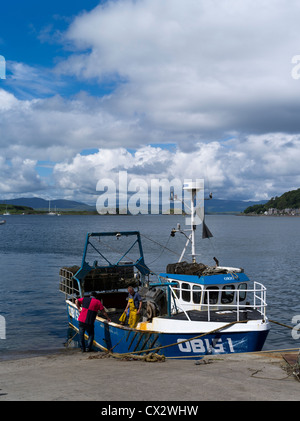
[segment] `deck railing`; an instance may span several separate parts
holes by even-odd
[[[231,291],[235,294],[235,299],[229,303],[223,303],[219,300],[216,302],[211,302],[210,298],[213,294],[220,293],[220,289],[203,289],[201,301],[197,304],[180,299],[177,295],[180,295],[180,291],[185,291],[190,292],[190,290],[169,285],[175,305],[174,307],[184,312],[188,320],[190,320],[188,313],[189,310],[196,310],[207,311],[207,320],[210,321],[211,317],[211,311],[216,310],[220,311],[228,309],[226,310],[236,311],[236,320],[240,322],[240,314],[248,308],[257,310],[261,315],[264,320],[266,317],[266,309],[267,305],[266,300],[266,288],[260,282],[254,282],[254,286],[253,289],[236,289]],[[240,300],[240,296],[241,292],[247,294],[247,302],[244,300]],[[204,301],[204,294],[207,294],[206,304]],[[249,295],[253,304],[249,303]]]

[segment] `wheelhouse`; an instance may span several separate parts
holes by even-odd
[[[172,283],[172,289],[173,293],[176,297],[176,302],[187,311],[190,310],[205,310],[208,306],[212,309],[221,309],[227,306],[245,306],[247,302],[249,278],[243,273],[224,274],[209,276],[190,276],[164,273],[159,275]]]

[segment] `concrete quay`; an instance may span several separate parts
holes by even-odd
[[[267,353],[211,355],[197,362],[193,360],[178,360],[168,359],[162,362],[129,361],[110,357],[98,358],[100,353],[82,353],[76,349],[65,349],[55,354],[15,360],[0,361],[0,401],[99,401],[104,402],[117,401],[125,402],[143,401],[152,402],[219,401],[300,401],[300,382],[292,373],[282,353]]]

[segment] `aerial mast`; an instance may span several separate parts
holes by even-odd
[[[195,263],[196,261],[195,240],[196,222],[198,223],[202,223],[202,221],[196,221],[197,217],[199,219],[198,215],[196,215],[196,204],[197,192],[204,188],[203,184],[203,180],[198,180],[195,182],[188,182],[183,185],[183,189],[184,191],[188,191],[191,195],[191,206],[190,204],[191,216],[190,220],[191,226],[191,232],[190,236],[191,242],[191,246],[192,262]]]
[[[181,262],[183,258],[188,245],[191,243],[191,248],[192,262],[195,263],[196,261],[195,238],[195,231],[197,225],[202,224],[204,216],[204,206],[198,207],[196,199],[198,191],[202,190],[204,196],[204,180],[197,180],[196,182],[188,181],[184,183],[183,187],[183,191],[188,191],[191,195],[191,202],[190,206],[186,205],[190,210],[191,215],[190,218],[186,218],[186,224],[190,224],[190,229],[186,230],[182,230],[179,223],[176,230],[174,227],[171,232],[171,236],[175,236],[175,233],[178,232],[184,234],[187,239],[185,246],[182,252],[178,262]],[[185,233],[185,231],[190,231],[189,237]]]

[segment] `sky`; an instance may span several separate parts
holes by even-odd
[[[265,200],[300,187],[300,2],[295,0],[138,0],[11,0],[0,5],[0,54],[5,60],[5,79],[0,77],[0,200],[35,196],[50,199],[64,198],[95,204],[99,195],[96,183],[105,178],[117,181],[119,173],[126,170],[129,180],[139,178],[148,181],[154,179],[204,179],[207,188],[218,199]]]

